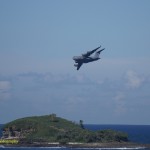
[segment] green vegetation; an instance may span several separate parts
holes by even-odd
[[[80,120],[79,124],[74,123],[65,119],[57,117],[54,113],[50,115],[35,117],[29,117],[15,120],[5,125],[3,129],[3,133],[5,137],[8,135],[19,139],[19,142],[27,143],[40,142],[58,142],[63,144],[69,142],[80,142],[84,143],[97,142],[110,142],[117,141],[119,142],[124,141],[128,141],[128,138],[126,133],[110,130],[91,131],[86,129],[84,129],[83,122],[84,121]]]
[[[0,144],[18,144],[19,141],[15,139],[0,139]]]

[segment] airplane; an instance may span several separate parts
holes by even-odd
[[[100,54],[105,48],[102,49],[98,51],[97,50],[102,47],[100,46],[94,49],[95,50],[87,51],[87,53],[81,55],[83,56],[74,56],[73,59],[75,62],[74,66],[78,68],[76,69],[79,70],[83,63],[87,63],[99,60],[100,59],[99,56]],[[90,55],[91,55],[95,52],[96,52],[94,56],[90,57]]]

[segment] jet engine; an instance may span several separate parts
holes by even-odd
[[[74,64],[75,67],[79,66],[77,65],[79,64]]]

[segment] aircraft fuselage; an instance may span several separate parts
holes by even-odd
[[[73,59],[76,63],[81,62],[83,63],[87,63],[98,60],[99,59],[101,58],[96,58],[88,57],[78,56],[74,56]]]

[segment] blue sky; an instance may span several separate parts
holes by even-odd
[[[35,115],[42,115],[54,113],[61,117],[64,117],[73,121],[79,121],[81,118],[85,123],[106,124],[150,124],[149,116],[150,112],[150,71],[149,67],[150,61],[150,0],[95,0],[73,0],[43,0],[21,0],[0,0],[0,56],[0,123],[5,123],[18,118]],[[101,54],[101,60],[91,63],[83,65],[79,71],[76,71],[72,57],[80,55],[85,52],[94,49],[100,45],[106,49]]]

